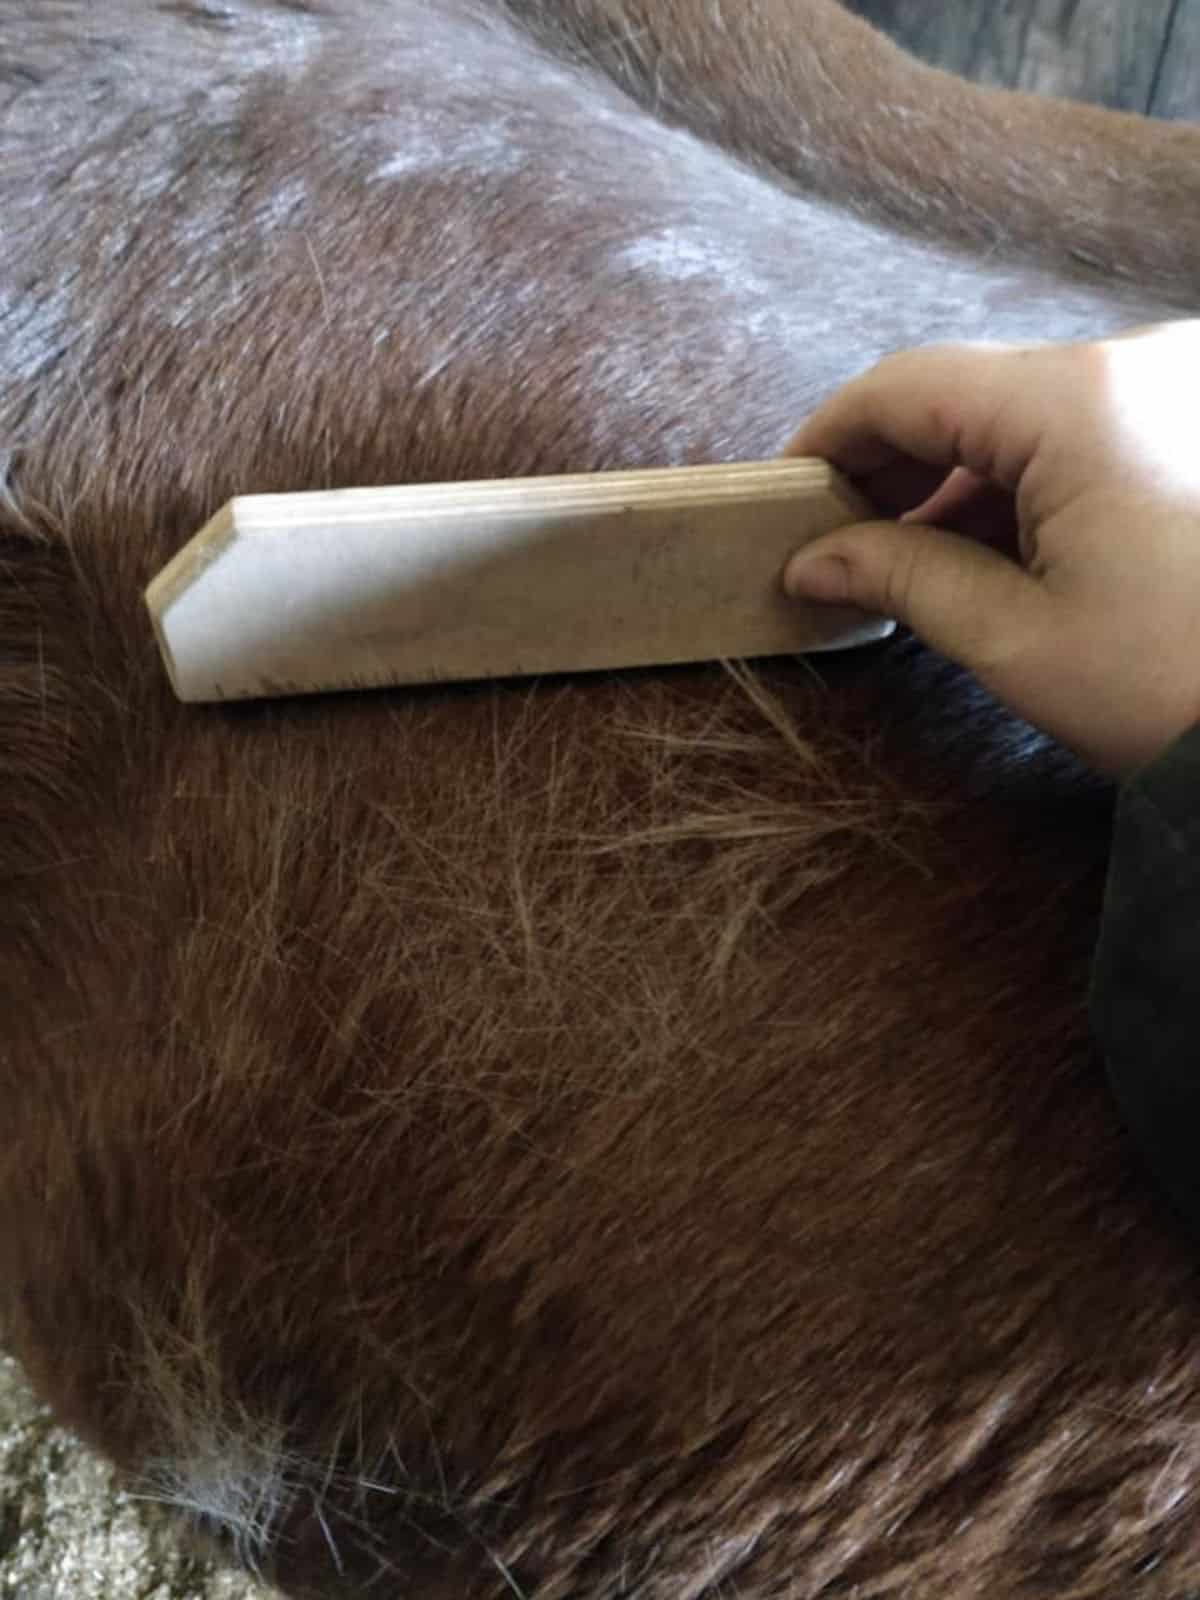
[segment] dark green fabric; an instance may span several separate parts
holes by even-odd
[[[1126,782],[1119,795],[1101,932],[1093,965],[1090,1004],[1091,1018],[1121,1109],[1149,1164],[1189,1223],[1200,1233],[1200,730],[1198,726]]]

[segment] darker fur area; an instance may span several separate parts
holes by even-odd
[[[199,709],[174,703],[142,613],[141,587],[230,494],[770,455],[816,398],[886,349],[922,338],[1093,334],[1200,300],[1192,246],[1200,133],[1084,112],[1030,111],[1001,166],[955,144],[1011,102],[961,85],[927,109],[936,160],[881,170],[866,132],[875,106],[922,98],[923,71],[827,4],[688,4],[540,7],[342,0],[106,5],[0,0],[14,71],[0,84],[0,445],[12,458],[0,523],[0,1311],[6,1336],[60,1416],[290,1593],[572,1597],[1183,1596],[1200,1577],[1197,1265],[1133,1158],[1088,1037],[1083,1000],[1107,853],[1108,792],[909,641],[824,663],[684,670]],[[1039,247],[1026,217],[1052,208],[1064,148],[1075,207]],[[1159,226],[1136,230],[1115,199],[1127,189]]]

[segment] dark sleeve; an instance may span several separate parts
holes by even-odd
[[[1200,1233],[1200,730],[1198,726],[1126,782],[1119,795],[1100,939],[1093,964],[1090,1003],[1092,1025],[1105,1056],[1118,1103],[1148,1163],[1192,1227]]]

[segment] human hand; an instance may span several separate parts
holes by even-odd
[[[846,527],[807,546],[786,565],[784,587],[794,597],[852,603],[899,619],[936,649],[971,669],[1000,700],[1105,772],[1124,775],[1149,761],[1200,720],[1200,320],[1147,327],[1103,342],[1033,346],[944,345],[892,355],[834,395],[807,420],[786,453],[826,458],[846,473],[882,512],[904,517]]]

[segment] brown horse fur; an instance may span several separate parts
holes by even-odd
[[[1195,1257],[1129,1147],[1087,1033],[1084,998],[1105,860],[1110,793],[909,640],[827,663],[698,669],[199,710],[172,701],[138,598],[144,581],[229,494],[758,456],[777,450],[813,402],[887,348],[940,337],[1088,335],[1200,305],[1200,131],[974,88],[921,67],[827,0],[104,0],[0,0],[0,441],[11,462],[0,517],[0,1299],[7,1338],[61,1418],[291,1594],[678,1600],[910,1596],[1183,1597],[1200,1583],[1200,1298]]]

